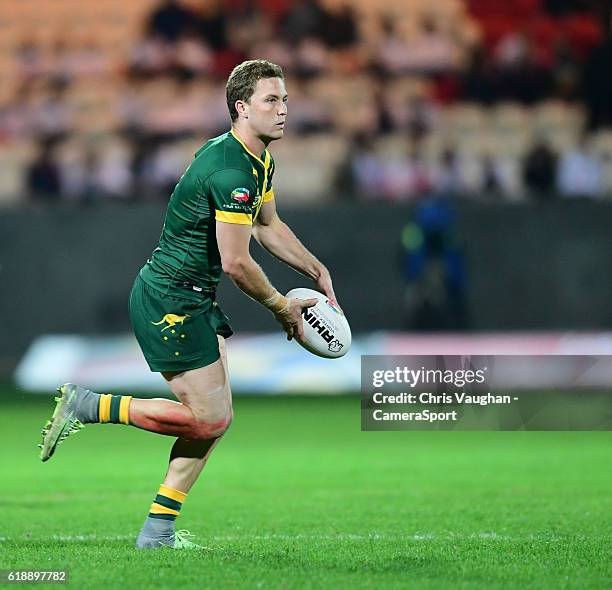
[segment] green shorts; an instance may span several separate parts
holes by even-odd
[[[217,335],[228,338],[233,332],[228,319],[211,295],[182,296],[179,289],[171,295],[164,294],[147,284],[141,277],[137,276],[130,295],[129,304],[129,313],[134,332],[151,371],[156,372],[179,372],[198,368],[212,364],[220,357]]]

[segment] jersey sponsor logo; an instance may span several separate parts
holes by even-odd
[[[231,194],[232,199],[241,202],[245,202],[249,200],[250,194],[248,188],[240,187],[233,190]]]
[[[245,212],[249,212],[249,208],[248,204],[230,203],[223,203],[218,210],[225,211],[225,210],[232,211]]]
[[[170,314],[166,314],[160,321],[156,322],[151,322],[152,324],[157,326],[166,323],[167,325],[161,330],[162,332],[167,329],[174,327],[177,323],[183,324],[186,318],[190,317],[189,313],[185,315]]]

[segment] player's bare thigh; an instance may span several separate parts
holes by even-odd
[[[220,353],[220,359],[208,366],[181,372],[172,372],[162,373],[174,395],[184,404],[189,407],[197,420],[211,424],[216,424],[222,422],[230,422],[233,416],[231,391],[228,377],[225,341],[223,337],[218,336]]]

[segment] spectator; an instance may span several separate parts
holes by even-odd
[[[125,146],[121,145],[114,148],[105,150],[97,169],[97,173],[98,183],[103,194],[108,197],[127,198],[132,196],[132,175],[129,166],[129,159],[130,155]]]
[[[167,72],[171,66],[173,53],[170,44],[160,36],[156,36],[150,36],[137,43],[131,50],[129,58],[129,70],[131,75],[134,80],[150,78]]]
[[[562,157],[559,165],[557,183],[558,189],[562,196],[571,197],[601,197],[604,190],[603,179],[603,169],[600,161],[590,152],[586,135],[583,135],[577,146],[569,151]]]
[[[353,47],[359,40],[358,29],[355,12],[349,3],[344,3],[331,12],[327,14],[324,22],[323,39],[326,45],[333,49],[339,49]]]
[[[380,156],[376,153],[373,138],[369,135],[360,133],[355,136],[349,149],[350,173],[351,180],[350,185],[354,190],[355,194],[362,198],[375,199],[381,198],[385,179],[385,170]]]
[[[102,196],[103,192],[99,177],[100,165],[100,155],[94,148],[88,147],[85,152],[83,163],[83,183],[79,194],[77,195],[81,203],[89,204],[97,200]]]
[[[600,127],[612,125],[612,77],[610,73],[612,69],[612,36],[610,36],[592,51],[584,68],[584,88],[586,101],[589,111],[588,128],[592,130]]]
[[[411,70],[423,72],[430,74],[452,70],[457,66],[458,60],[459,47],[451,35],[440,30],[434,18],[427,17],[422,20],[420,33],[409,45],[411,57]]]
[[[64,138],[71,132],[73,125],[74,108],[66,99],[67,88],[66,82],[52,81],[48,84],[48,89],[47,94],[43,95],[42,100],[35,103],[31,115],[31,128],[34,135],[43,138],[50,140],[59,140]]]
[[[401,32],[396,22],[392,17],[384,16],[381,22],[383,37],[377,50],[377,61],[384,72],[391,74],[398,74],[412,72],[422,72],[430,74],[454,69],[457,63],[458,48],[453,39],[439,30],[434,19],[427,18],[422,21],[420,30],[416,36],[409,38]]]
[[[321,40],[315,37],[309,37],[303,39],[297,47],[295,52],[296,58],[296,74],[305,79],[317,76],[324,73],[329,64],[329,51]]]
[[[422,96],[414,96],[409,99],[406,128],[410,137],[417,142],[423,139],[432,129],[434,125],[435,114],[431,102]]]
[[[47,59],[47,64],[46,73],[51,81],[60,84],[69,84],[73,78],[73,74],[71,60],[71,54],[73,50],[65,39],[57,39],[55,42]]]
[[[547,142],[543,140],[539,140],[533,146],[526,155],[523,161],[523,180],[525,185],[532,193],[536,198],[548,198],[552,195],[555,188],[558,156],[552,149]]]
[[[507,44],[502,43],[498,57],[498,70],[495,76],[498,98],[515,100],[525,104],[532,104],[551,95],[552,86],[550,70],[543,65],[538,58],[536,48],[527,35],[515,33],[507,39]]]
[[[482,159],[482,191],[488,195],[497,198],[501,197],[504,193],[504,180],[502,167],[501,167],[499,162],[490,154],[485,154]]]
[[[589,0],[545,0],[543,4],[544,9],[551,15],[558,17],[563,17],[571,14],[588,10],[591,3]]]
[[[453,147],[446,147],[442,152],[438,163],[434,166],[431,176],[435,193],[445,196],[460,195],[465,194],[468,190],[468,184],[464,174],[464,167],[456,151]]]
[[[61,196],[61,188],[59,167],[55,158],[51,142],[44,142],[40,144],[37,156],[26,171],[26,187],[31,198],[35,200],[46,201],[58,200]]]
[[[281,27],[283,35],[287,42],[294,44],[298,44],[305,39],[309,37],[320,38],[325,26],[327,15],[326,11],[321,5],[318,0],[296,0],[293,6],[286,14]]]
[[[399,30],[395,19],[387,15],[383,15],[380,20],[381,39],[375,51],[375,61],[377,66],[383,73],[394,75],[406,70],[410,59],[408,44]]]
[[[447,330],[465,330],[468,326],[466,300],[467,274],[464,254],[456,239],[456,213],[447,199],[426,199],[415,208],[413,220],[402,229],[400,259],[402,277],[405,284],[404,307],[404,325],[406,329],[424,331]]]
[[[190,80],[199,75],[210,73],[213,67],[213,58],[211,50],[201,42],[198,36],[192,30],[183,35],[175,46],[174,59],[173,67],[177,75],[181,78]]]
[[[38,78],[46,74],[46,66],[43,51],[30,39],[22,42],[15,52],[14,58],[15,64],[15,70],[24,82],[29,82]]]
[[[384,166],[384,194],[386,198],[393,201],[400,200],[406,201],[416,199],[431,193],[433,186],[432,174],[423,157],[420,143],[416,140],[410,140],[407,144],[407,153],[386,158]]]
[[[204,2],[200,14],[198,15],[196,27],[203,42],[214,51],[224,51],[227,47],[227,19],[222,9],[220,0],[209,0]]]
[[[551,72],[554,94],[561,99],[570,100],[577,98],[579,90],[580,76],[580,71],[581,67],[576,55],[571,45],[567,39],[561,39],[555,45]]]
[[[176,42],[179,38],[187,29],[194,18],[193,14],[182,6],[179,0],[162,0],[162,3],[154,10],[149,19],[148,28],[148,34],[154,37],[158,36],[171,43]]]
[[[471,101],[489,105],[497,100],[496,75],[492,62],[489,58],[484,47],[477,45],[472,50],[470,54],[468,65],[461,81],[463,99],[467,101]]]
[[[496,64],[503,69],[515,69],[528,59],[530,52],[530,41],[527,35],[521,31],[511,31],[499,41],[494,52]]]
[[[18,138],[26,136],[32,121],[33,107],[33,94],[31,84],[24,83],[15,90],[15,95],[4,103],[0,105],[0,140],[7,141],[12,141]]]

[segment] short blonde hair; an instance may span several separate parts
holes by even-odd
[[[235,106],[236,101],[240,100],[246,102],[248,102],[254,92],[258,80],[277,77],[284,79],[284,74],[282,68],[278,65],[265,60],[251,60],[243,62],[235,67],[228,78],[226,86],[226,98],[231,120],[234,121],[238,118],[238,113]]]

